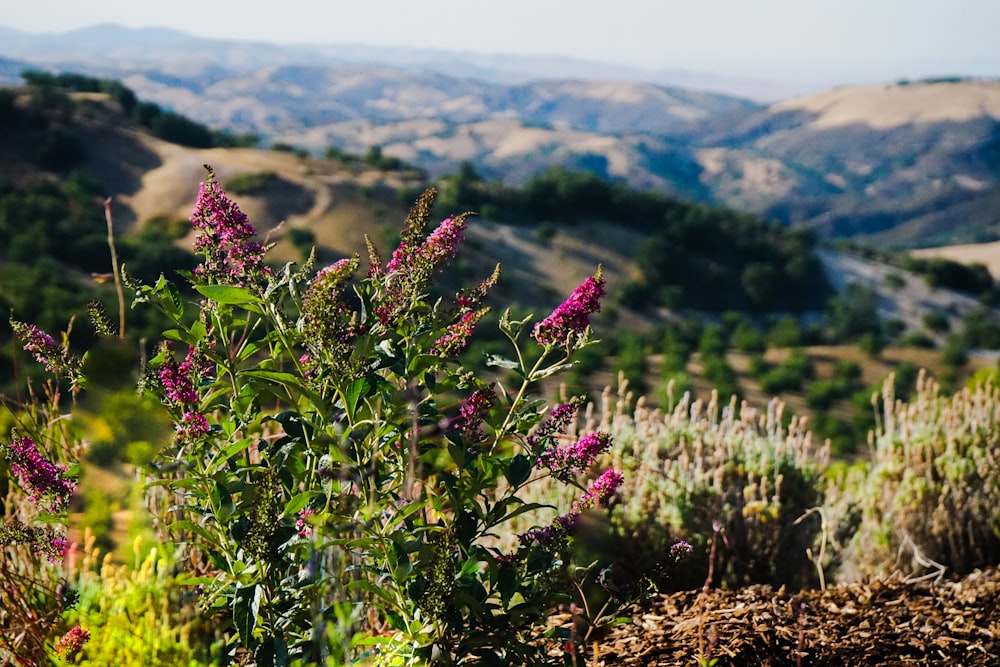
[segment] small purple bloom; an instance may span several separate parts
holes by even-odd
[[[589,467],[600,454],[606,451],[611,445],[611,435],[601,432],[586,434],[572,445],[547,449],[537,459],[538,464],[552,471],[554,476],[564,482],[570,482],[575,474]]]
[[[251,283],[269,272],[269,268],[263,265],[265,249],[261,244],[253,239],[256,231],[238,205],[227,197],[211,173],[209,179],[201,184],[196,204],[191,216],[191,221],[198,234],[194,244],[195,252],[204,256],[204,262],[194,269],[194,274],[211,282],[240,285]]]
[[[40,453],[37,446],[32,439],[26,436],[15,436],[9,448],[10,470],[28,494],[31,501],[37,503],[52,513],[58,513],[65,510],[77,483],[66,475],[67,469],[48,460]]]
[[[692,554],[693,550],[692,546],[687,542],[682,540],[672,545],[670,549],[670,556],[674,561],[678,561]]]
[[[603,272],[603,268],[599,267],[596,274],[588,278],[575,289],[568,299],[561,304],[544,320],[536,325],[533,331],[533,337],[541,344],[547,346],[557,346],[569,344],[589,326],[589,316],[600,310],[600,299],[605,295]]]
[[[466,311],[457,322],[449,326],[446,333],[434,343],[434,350],[437,355],[446,358],[455,357],[464,349],[473,330],[480,320],[490,311],[489,307],[476,311]]]
[[[485,438],[480,423],[487,417],[496,399],[496,394],[492,389],[487,387],[475,391],[460,408],[460,416],[452,422],[451,429],[463,435],[469,443],[481,442]]]
[[[560,404],[551,410],[545,420],[537,428],[534,433],[527,438],[527,443],[533,454],[554,436],[565,432],[576,413],[581,401],[575,400],[568,404]]]

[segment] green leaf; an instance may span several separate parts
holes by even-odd
[[[426,370],[442,363],[442,358],[436,355],[424,354],[418,354],[409,363],[408,373],[415,375],[421,373]]]
[[[216,516],[220,523],[225,524],[231,518],[235,508],[232,497],[223,480],[223,475],[221,472],[218,479],[216,477],[215,484],[210,491],[213,505],[216,509]]]
[[[175,285],[169,281],[161,274],[155,286],[154,290],[160,297],[164,311],[174,319],[179,319],[183,313],[183,301],[179,291]]]
[[[240,372],[243,376],[263,379],[295,387],[299,386],[299,377],[290,373],[279,371],[254,369],[256,370],[247,370]]]
[[[232,305],[245,305],[257,303],[258,299],[251,291],[246,288],[226,285],[196,285],[195,288],[198,292],[207,298],[219,304]]]
[[[284,514],[289,517],[295,516],[314,498],[321,495],[321,491],[315,490],[310,490],[298,494],[289,500],[284,509]]]
[[[362,396],[366,395],[371,386],[367,379],[362,377],[355,380],[345,389],[344,396],[346,405],[345,406],[349,419],[353,421],[355,415],[358,402]]]
[[[253,646],[253,632],[256,627],[262,593],[261,587],[255,584],[250,586],[238,588],[233,603],[234,620],[243,647]]]
[[[512,460],[506,472],[506,477],[511,486],[517,487],[524,483],[530,476],[532,468],[530,460],[524,454],[518,454]]]
[[[542,369],[533,374],[530,379],[532,381],[538,381],[556,374],[570,369],[577,365],[577,362],[571,362],[557,365]]]
[[[450,456],[455,464],[459,468],[463,468],[465,464],[465,453],[462,447],[451,442],[450,441],[447,448]]]

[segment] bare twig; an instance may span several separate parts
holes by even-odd
[[[125,339],[125,301],[117,254],[114,239],[112,208],[112,199],[109,195],[104,202],[105,216],[107,224],[108,236],[108,243],[111,255],[114,280],[119,304],[119,325],[118,332],[119,338]]]

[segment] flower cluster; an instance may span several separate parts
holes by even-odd
[[[310,523],[310,519],[318,513],[315,509],[305,508],[299,512],[295,525],[298,535],[302,537],[308,537],[312,531]]]
[[[359,257],[355,255],[350,258],[344,258],[320,270],[309,284],[303,297],[302,308],[303,316],[302,331],[306,345],[317,352],[324,349],[332,359],[347,359],[353,349],[351,341],[358,335],[363,332],[357,323],[345,295],[345,288],[359,266]]]
[[[452,422],[451,429],[464,436],[468,443],[477,443],[485,439],[481,426],[482,421],[487,417],[496,400],[496,393],[490,388],[483,388],[475,391],[460,408],[460,416]]]
[[[56,643],[56,652],[62,654],[68,659],[72,659],[75,655],[81,651],[85,643],[90,640],[90,635],[89,631],[76,625]]]
[[[612,469],[608,469],[602,475],[592,482],[583,496],[574,505],[574,510],[578,512],[606,504],[617,491],[625,479],[623,475]]]
[[[70,548],[70,544],[65,537],[51,528],[35,527],[16,520],[9,520],[8,522],[0,526],[0,545],[19,544],[31,547],[37,557],[46,556],[51,563],[60,562]]]
[[[558,346],[570,344],[589,327],[589,316],[600,310],[600,299],[605,295],[603,270],[600,266],[596,274],[588,278],[575,289],[568,299],[561,304],[546,318],[534,327],[533,336],[543,346]]]
[[[56,343],[51,336],[34,325],[28,324],[11,319],[10,323],[15,335],[23,342],[23,349],[27,351],[52,374],[68,377],[75,386],[81,384],[83,379],[82,360],[78,357],[73,355],[64,347]]]
[[[238,205],[227,197],[210,171],[208,180],[201,184],[196,204],[191,216],[191,221],[198,234],[194,244],[195,252],[204,256],[204,262],[193,270],[196,276],[208,281],[242,286],[256,281],[269,273],[269,268],[262,264],[266,248],[253,239],[256,231]]]
[[[675,562],[677,562],[689,556],[693,553],[693,547],[687,542],[682,540],[677,542],[671,546],[669,553],[671,559]]]
[[[33,440],[26,436],[14,436],[10,445],[2,447],[9,458],[10,470],[23,488],[28,492],[30,500],[52,513],[58,513],[65,510],[76,487],[76,482],[67,476],[67,469],[48,460],[41,454]]]
[[[458,306],[463,309],[475,309],[483,302],[488,293],[498,283],[501,273],[501,264],[497,263],[492,274],[483,280],[476,286],[466,291],[464,290],[457,293],[455,299]]]
[[[472,332],[481,319],[490,311],[489,307],[478,310],[468,310],[462,314],[458,321],[448,327],[446,333],[435,342],[433,348],[435,353],[442,358],[450,358],[456,356],[464,350]]]
[[[594,461],[598,455],[608,450],[612,443],[610,434],[598,432],[585,435],[572,445],[547,449],[538,457],[537,462],[540,466],[548,468],[556,478],[567,483],[571,481],[577,473],[589,467]]]
[[[571,534],[583,512],[606,504],[617,491],[624,480],[623,475],[612,469],[608,469],[598,478],[594,480],[580,499],[574,503],[571,511],[566,514],[558,516],[551,525],[526,531],[518,536],[519,541],[522,546],[531,546],[549,549],[553,548]]]
[[[205,377],[211,373],[211,362],[191,346],[183,363],[178,364],[169,353],[169,347],[165,347],[166,357],[157,372],[163,395],[181,416],[176,422],[175,440],[179,442],[190,442],[209,432],[210,428],[207,418],[199,409],[200,400],[197,393],[195,381],[200,377]]]
[[[536,453],[542,448],[547,445],[554,436],[564,433],[577,412],[582,399],[575,399],[567,404],[561,404],[552,409],[546,418],[527,439],[528,446],[532,453]]]
[[[441,270],[446,262],[454,256],[463,237],[469,214],[446,218],[420,245],[416,244],[415,230],[423,229],[425,223],[412,225],[387,264],[384,277],[388,286],[382,302],[375,310],[376,314],[383,326],[390,326],[404,313],[408,311],[413,297],[424,289],[435,272]]]

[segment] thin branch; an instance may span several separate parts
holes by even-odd
[[[114,279],[119,305],[119,327],[118,332],[119,338],[125,339],[125,301],[117,254],[114,239],[112,209],[112,199],[109,195],[104,202],[105,216],[107,224],[108,236],[108,244],[110,249]]]

